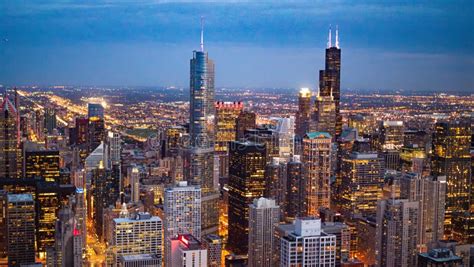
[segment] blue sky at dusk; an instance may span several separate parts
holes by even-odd
[[[342,88],[427,90],[474,91],[474,16],[474,1],[224,1],[88,0],[79,1],[11,0],[0,0],[0,59],[1,65],[0,84],[13,85],[38,84],[103,85],[168,85],[187,86],[189,78],[189,60],[192,56],[192,50],[199,48],[199,20],[201,15],[205,17],[205,47],[216,64],[216,86],[221,87],[315,87],[317,83],[317,71],[324,67],[324,52],[329,24],[339,25],[342,54]]]

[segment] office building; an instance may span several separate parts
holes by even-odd
[[[140,200],[140,173],[138,169],[139,168],[133,167],[131,173],[130,177],[131,193],[131,201],[135,203],[138,203]]]
[[[31,194],[8,194],[7,199],[8,203],[6,209],[7,218],[8,254],[8,266],[20,266],[24,264],[31,264],[35,263],[35,204]]]
[[[55,150],[39,150],[35,151],[25,151],[25,164],[24,177],[30,179],[41,177],[48,182],[59,182],[60,174],[60,158],[59,151]]]
[[[202,239],[202,243],[203,247],[207,250],[207,266],[212,267],[220,267],[222,262],[221,255],[222,257],[222,238],[217,235],[213,234],[211,234],[206,236]]]
[[[275,200],[263,198],[254,199],[253,204],[250,204],[249,217],[249,227],[248,250],[248,267],[269,267],[275,265],[273,254],[274,250],[274,227],[279,223],[280,213],[280,207],[276,205]]]
[[[295,129],[295,133],[297,137],[300,141],[303,137],[309,130],[311,119],[311,92],[309,88],[302,88],[299,93],[298,102],[298,110],[296,114]]]
[[[207,261],[207,251],[202,245],[200,241],[193,236],[189,234],[179,235],[171,240],[171,253],[172,261],[165,266],[176,267],[185,267],[204,266],[208,266]]]
[[[431,168],[433,176],[446,176],[446,184],[447,182],[446,195],[445,234],[450,238],[456,238],[463,243],[474,243],[474,228],[464,228],[463,225],[455,226],[452,218],[459,217],[465,217],[467,222],[470,216],[471,217],[473,201],[472,182],[472,172],[470,148],[472,135],[471,130],[471,124],[467,121],[453,121],[449,122],[440,122],[436,123],[432,140],[432,149]],[[460,233],[454,233],[455,228],[460,230]]]
[[[409,267],[416,266],[416,262],[418,253],[417,247],[418,237],[419,202],[415,201],[410,201],[406,199],[389,199],[387,200],[379,200],[377,208],[377,223],[375,240],[376,248],[376,266],[380,267],[385,266]]]
[[[336,102],[332,95],[328,96],[322,96],[319,93],[316,97],[314,105],[313,117],[310,128],[310,132],[326,132],[330,134],[334,139],[336,135],[336,116],[337,118],[336,109]]]
[[[21,157],[19,123],[19,113],[12,102],[9,100],[8,96],[5,96],[0,107],[2,111],[0,118],[0,177],[5,178],[19,178],[21,175],[21,163],[22,165]]]
[[[310,132],[312,133],[307,133],[303,139],[303,157],[302,161],[305,167],[306,183],[307,181],[306,192],[307,214],[310,216],[318,216],[318,210],[323,207],[330,207],[330,187],[331,165],[331,142],[332,138],[328,133],[322,132]]]
[[[237,119],[242,111],[243,109],[243,102],[225,102],[217,101],[215,105],[216,111],[216,134],[215,149],[216,153],[222,153],[226,154],[228,151],[228,145],[230,141],[236,141],[236,127]]]
[[[306,217],[304,218],[297,218],[294,224],[286,225],[281,225],[277,227],[282,234],[278,237],[280,246],[279,249],[279,266],[285,267],[296,266],[335,266],[336,260],[336,236],[334,235],[325,233],[321,228],[321,222],[319,218]]]
[[[87,138],[88,146],[88,150],[91,151],[95,150],[102,142],[105,142],[106,133],[105,126],[105,122],[103,118],[93,116],[95,117],[89,117],[88,128],[88,134]]]
[[[252,204],[254,199],[263,196],[265,188],[265,178],[264,173],[266,162],[266,152],[265,145],[249,142],[231,141],[229,156],[229,195],[228,218],[228,224],[233,227],[228,228],[228,243],[231,250],[237,254],[246,254],[248,249],[248,241],[249,205]]]
[[[291,161],[286,164],[286,185],[284,209],[284,217],[286,222],[291,222],[298,217],[302,217],[307,214],[306,199],[306,181],[304,173],[304,166],[300,159],[299,155],[293,156]]]
[[[104,119],[104,106],[100,103],[88,103],[88,117],[89,119],[94,117],[102,119]]]
[[[52,134],[54,129],[56,129],[57,125],[56,116],[56,112],[54,109],[50,108],[46,109],[45,108],[44,119],[44,124],[45,130],[48,134]]]
[[[187,182],[178,182],[176,186],[166,188],[164,194],[164,211],[166,218],[164,221],[164,227],[165,251],[166,255],[165,259],[166,265],[172,261],[171,252],[171,239],[175,238],[179,235],[185,234],[189,234],[193,236],[201,236],[201,207],[201,203],[202,199],[201,190],[198,186],[188,186]]]
[[[344,223],[340,222],[323,222],[322,225],[322,231],[328,234],[334,235],[336,238],[336,259],[335,266],[337,267],[344,266],[341,264],[346,263],[350,260],[351,242],[351,231],[348,225]]]
[[[121,256],[145,254],[153,254],[158,256],[160,264],[162,263],[162,232],[163,228],[162,221],[159,217],[152,216],[147,213],[138,213],[130,218],[119,218],[113,219],[113,226],[112,230],[113,234],[110,246],[113,257],[113,261],[112,263],[114,266],[118,264]]]
[[[109,159],[112,165],[119,165],[121,161],[121,141],[120,134],[117,132],[109,131],[107,140],[109,151]]]
[[[236,121],[236,140],[240,140],[245,137],[245,131],[249,129],[253,129],[256,128],[256,113],[248,111],[242,111],[239,115]]]

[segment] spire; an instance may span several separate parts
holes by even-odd
[[[339,44],[338,29],[338,25],[336,25],[336,36],[335,43],[335,47],[339,49]]]
[[[205,17],[201,16],[201,37],[200,46],[201,52],[204,52],[204,18]]]
[[[327,48],[333,47],[332,46],[332,40],[331,35],[332,33],[331,26],[330,24],[328,38]]]

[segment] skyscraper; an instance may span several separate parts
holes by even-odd
[[[465,121],[453,121],[449,122],[440,122],[436,123],[433,135],[432,144],[432,149],[433,153],[431,166],[433,176],[446,176],[447,187],[446,192],[445,234],[452,238],[457,238],[459,242],[470,243],[474,242],[474,229],[460,226],[456,227],[452,219],[455,217],[462,217],[471,218],[472,207],[474,198],[471,185],[472,183],[472,173],[470,149],[471,141],[471,126],[469,122]],[[460,229],[461,233],[454,235],[453,229]],[[460,220],[460,224],[467,224],[466,220],[464,223]]]
[[[416,201],[410,201],[406,199],[391,199],[387,200],[382,200],[378,202],[377,210],[376,245],[376,267],[407,267],[416,266],[418,231],[419,203]]]
[[[55,150],[40,150],[36,151],[25,151],[25,170],[24,174],[25,178],[35,178],[42,177],[45,181],[50,182],[59,182],[60,172],[60,160],[59,151]]]
[[[211,234],[206,236],[202,239],[202,243],[203,245],[207,250],[207,263],[209,267],[219,267],[221,266],[222,246],[222,240],[220,236],[213,234]]]
[[[19,114],[13,103],[9,100],[8,96],[5,96],[1,105],[0,106],[2,113],[0,117],[0,177],[5,178],[18,178],[21,174],[21,151],[19,147],[20,146],[19,121]]]
[[[248,249],[248,241],[249,205],[254,201],[252,200],[263,196],[265,188],[265,180],[264,173],[266,162],[266,150],[264,145],[258,143],[234,141],[230,143],[229,160],[229,201],[228,214],[229,226],[228,243],[232,251],[237,254],[246,254]]]
[[[336,236],[334,235],[325,233],[321,228],[321,220],[317,218],[308,217],[304,218],[298,218],[293,224],[277,226],[284,235],[278,237],[280,246],[278,253],[280,255],[279,266],[285,267],[298,266],[335,266],[336,258]]]
[[[166,218],[164,222],[165,254],[166,252],[165,261],[166,265],[172,261],[171,252],[171,239],[176,238],[181,234],[189,234],[195,237],[201,235],[201,189],[197,186],[188,186],[187,182],[183,181],[174,186],[165,189],[164,198],[164,211]]]
[[[256,115],[254,112],[246,111],[242,111],[238,117],[236,123],[236,140],[240,140],[245,137],[245,131],[248,129],[254,129],[256,126]]]
[[[54,109],[50,108],[45,110],[44,119],[44,126],[48,134],[52,134],[54,129],[56,129],[57,125],[56,118],[56,113]]]
[[[111,263],[114,267],[119,261],[121,256],[147,254],[154,254],[158,256],[161,264],[162,260],[162,220],[158,217],[154,217],[147,213],[138,213],[130,218],[119,218],[113,219],[113,235],[110,246],[111,252],[113,255],[113,262]]]
[[[236,123],[239,116],[243,109],[243,102],[223,102],[217,101],[215,105],[216,107],[216,138],[215,149],[216,153],[228,152],[228,142],[236,140]]]
[[[300,159],[300,155],[295,155],[290,162],[287,163],[286,168],[286,181],[285,204],[285,211],[284,213],[285,221],[290,222],[298,217],[302,217],[306,215],[307,211],[306,204],[306,181],[304,173],[304,166]]]
[[[193,51],[193,57],[190,63],[190,124],[189,128],[190,136],[190,175],[189,180],[190,182],[201,186],[202,194],[202,225],[203,235],[211,233],[217,233],[218,221],[218,208],[217,201],[219,196],[214,178],[214,161],[215,123],[214,80],[214,63],[208,56],[207,52],[204,51],[203,30],[201,27],[201,49],[198,51]]]
[[[306,185],[307,211],[309,216],[317,216],[319,213],[319,208],[324,207],[330,208],[330,186],[331,164],[331,141],[332,137],[326,132],[312,132],[306,134],[303,140],[303,162],[305,166],[305,171],[307,186]]]
[[[315,100],[313,117],[312,122],[310,126],[310,131],[315,132],[317,131],[322,132],[328,132],[335,140],[336,134],[336,120],[337,116],[336,111],[336,102],[332,95],[328,96],[323,96],[319,93]]]
[[[336,123],[335,127],[336,139],[342,132],[342,117],[340,114],[340,82],[341,60],[341,50],[339,46],[339,41],[338,30],[336,27],[336,41],[334,45],[332,44],[331,35],[332,33],[330,28],[329,32],[328,45],[327,44],[325,59],[325,69],[319,71],[319,88],[320,90],[319,97],[323,98],[332,97],[334,102]]]
[[[35,263],[35,204],[31,194],[10,194],[6,197],[8,198],[7,209],[7,223],[8,227],[7,231],[8,239],[8,266],[19,266],[23,264],[30,264]]]
[[[171,240],[171,254],[172,260],[166,263],[166,266],[173,267],[184,267],[205,266],[209,266],[207,260],[208,258],[206,249],[198,239],[193,236],[189,234],[181,234]]]
[[[98,103],[88,103],[88,118],[96,117],[102,119],[104,119],[104,107],[102,104]]]
[[[342,209],[347,217],[358,216],[375,216],[377,208],[377,201],[383,198],[383,187],[384,183],[383,174],[383,159],[379,157],[377,153],[359,153],[355,152],[343,158],[342,165],[342,175],[341,196],[340,200],[342,205]]]
[[[299,93],[298,104],[298,110],[296,114],[296,126],[295,133],[297,137],[301,140],[306,133],[309,132],[309,129],[311,117],[311,92],[309,88],[302,88]]]
[[[250,204],[249,217],[249,235],[248,244],[249,248],[248,253],[248,267],[268,267],[275,266],[273,255],[274,251],[274,227],[279,223],[280,213],[280,207],[276,205],[275,200],[263,198],[254,199],[253,204]]]

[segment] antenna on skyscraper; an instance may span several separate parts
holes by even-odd
[[[204,18],[205,17],[201,16],[201,40],[200,44],[201,52],[204,52]]]
[[[332,46],[331,34],[332,34],[331,26],[330,24],[329,31],[328,39],[327,48],[333,47]]]
[[[338,29],[338,25],[336,25],[336,36],[335,43],[335,47],[339,49],[339,44]]]

